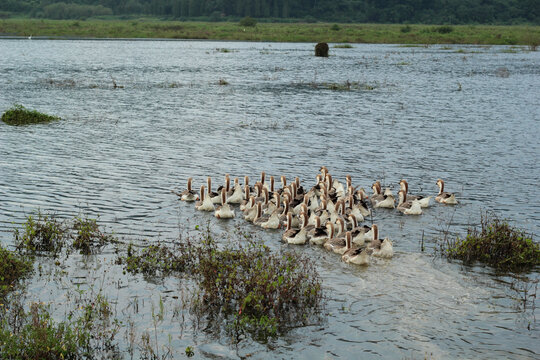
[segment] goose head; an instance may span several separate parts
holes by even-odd
[[[300,189],[300,179],[299,177],[295,177],[295,182],[297,190],[299,187]]]
[[[261,183],[264,184],[265,182],[266,173],[263,171],[261,173]]]
[[[287,231],[291,229],[292,227],[292,213],[288,212],[290,213],[287,213],[287,225],[286,229]]]
[[[285,188],[287,185],[286,177],[283,174],[280,178],[283,190],[284,188],[285,190]]]
[[[227,174],[225,176],[225,188],[227,192],[230,190],[230,176],[231,175]]]
[[[402,179],[399,183],[400,187],[401,190],[405,191],[406,194],[408,191],[408,184],[406,180]]]
[[[346,175],[346,180],[347,188],[352,187],[352,179],[350,175]]]
[[[347,231],[346,234],[346,248],[347,250],[352,248],[352,233],[349,231]]]
[[[309,225],[308,224],[309,217],[308,217],[307,213],[302,211],[299,216],[301,221],[301,228],[304,228]]]
[[[249,185],[249,178],[248,176],[244,176],[244,185],[250,186]]]
[[[208,193],[211,193],[211,185],[212,187],[211,183],[212,183],[211,177],[207,177],[207,183],[208,189]]]
[[[345,227],[344,220],[342,218],[338,218],[337,221],[337,225],[339,226],[340,230],[340,234],[344,232],[345,231]]]
[[[245,194],[245,198],[248,199],[250,198],[250,189],[248,184],[247,183],[244,187]]]
[[[270,191],[273,192],[274,192],[274,188],[275,180],[274,176],[270,176]]]
[[[321,221],[319,216],[315,216],[315,226],[316,228],[320,228],[321,226]]]
[[[327,232],[329,240],[333,239],[334,235],[334,226],[331,222],[327,222],[326,225]]]
[[[188,177],[187,184],[187,190],[191,192],[192,190],[192,182],[193,178],[191,176],[189,179]]]

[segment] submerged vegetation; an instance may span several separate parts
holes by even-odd
[[[118,259],[125,267],[128,272],[149,275],[190,274],[196,280],[198,287],[196,299],[191,305],[198,317],[207,319],[209,327],[215,327],[218,333],[223,322],[228,330],[236,337],[246,332],[263,341],[268,337],[309,321],[312,316],[316,316],[322,300],[321,281],[312,261],[294,252],[273,253],[259,241],[246,234],[238,233],[240,241],[220,246],[207,228],[195,241],[189,239],[172,248],[162,245],[153,245],[136,252],[130,245],[126,256]]]
[[[97,219],[92,219],[85,216],[78,216],[70,221],[59,221],[55,216],[41,213],[39,210],[37,214],[27,216],[26,222],[22,224],[22,228],[14,230],[15,243],[19,251],[31,254],[51,254],[56,257],[66,246],[74,249],[79,250],[81,254],[90,254],[98,250],[108,243],[116,242],[118,240],[111,234],[107,234],[101,231],[97,223]],[[71,238],[72,242],[68,243]]]
[[[61,119],[58,117],[49,115],[33,110],[26,109],[24,106],[17,104],[10,109],[9,109],[2,115],[1,120],[9,125],[21,125],[41,123],[45,123]]]
[[[523,231],[512,226],[505,220],[500,219],[494,215],[485,213],[481,218],[480,229],[476,228],[469,228],[466,237],[462,239],[458,237],[453,240],[446,240],[441,245],[442,254],[448,258],[461,260],[466,264],[472,264],[478,262],[486,264],[498,270],[509,271],[523,271],[530,270],[540,265],[540,244],[534,241],[531,235],[527,234]]]
[[[244,27],[232,22],[159,21],[151,19],[141,19],[137,21],[107,20],[93,20],[79,21],[75,27],[73,21],[61,20],[10,19],[0,20],[0,34],[24,36],[68,37],[117,38],[150,38],[197,39],[297,42],[359,43],[424,44],[463,44],[528,45],[530,50],[535,49],[540,42],[540,26],[448,25],[441,26],[423,25],[378,24],[341,24],[336,27],[328,23],[259,23],[255,26]]]

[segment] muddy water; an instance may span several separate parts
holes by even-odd
[[[170,189],[181,189],[189,176],[197,187],[210,175],[217,187],[225,173],[256,178],[263,169],[270,175],[298,176],[310,187],[320,166],[325,164],[339,180],[349,173],[355,184],[368,188],[376,178],[396,190],[399,179],[407,178],[412,193],[436,194],[436,178],[445,178],[448,191],[457,192],[461,204],[453,208],[433,205],[419,218],[408,218],[391,211],[375,211],[373,219],[394,242],[396,256],[364,270],[344,265],[334,256],[314,247],[299,249],[316,260],[328,299],[325,322],[294,330],[270,345],[276,356],[312,358],[537,358],[540,352],[539,331],[531,312],[522,313],[505,277],[497,277],[481,267],[466,268],[433,258],[434,239],[442,228],[458,234],[479,220],[481,210],[493,210],[531,232],[540,233],[540,207],[535,199],[539,176],[540,53],[507,47],[401,47],[393,45],[356,45],[351,49],[332,48],[330,59],[313,58],[313,44],[171,41],[41,41],[1,40],[0,45],[0,112],[17,103],[63,117],[62,122],[13,128],[0,122],[0,233],[2,244],[12,244],[13,223],[21,223],[26,215],[37,208],[67,217],[82,211],[97,217],[126,241],[144,243],[175,240],[185,223],[190,228],[209,220],[216,231],[228,231],[243,221],[220,222],[177,201]],[[75,283],[95,291],[102,287],[125,322],[132,320],[139,330],[158,331],[161,344],[168,345],[168,334],[178,357],[191,345],[198,357],[267,356],[268,346],[247,340],[232,348],[225,339],[194,332],[187,317],[181,322],[174,312],[183,314],[178,297],[187,280],[169,279],[162,281],[122,275],[111,248],[105,254],[89,258],[73,257],[63,273],[30,281],[29,299],[51,302],[60,317]],[[152,303],[155,307],[161,295],[165,302],[166,321],[150,327]],[[280,250],[279,235],[255,229],[275,251]],[[351,91],[330,90],[328,84],[342,84],[352,82]],[[423,231],[427,250],[419,250]]]

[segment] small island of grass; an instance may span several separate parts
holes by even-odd
[[[4,112],[1,118],[3,122],[9,125],[21,125],[43,123],[59,120],[60,118],[56,116],[53,116],[42,113],[35,110],[30,110],[21,105],[16,104],[11,108]]]
[[[527,234],[522,230],[511,226],[507,221],[499,219],[494,215],[487,214],[482,216],[480,228],[470,228],[467,233],[466,237],[462,239],[458,237],[453,241],[449,241],[443,245],[442,254],[449,258],[461,260],[466,264],[472,264],[478,262],[486,264],[497,270],[518,272],[530,270],[540,265],[540,244],[533,240],[532,235]]]

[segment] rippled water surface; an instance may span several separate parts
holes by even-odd
[[[0,40],[0,112],[16,103],[64,118],[61,122],[12,128],[0,122],[0,234],[2,243],[11,245],[13,227],[37,208],[67,217],[82,211],[97,217],[126,241],[150,242],[177,238],[181,224],[210,222],[215,229],[227,231],[242,220],[222,223],[178,201],[169,190],[183,188],[187,178],[193,176],[196,188],[210,175],[220,185],[224,174],[257,178],[263,169],[270,175],[298,176],[310,187],[320,166],[325,164],[338,179],[350,174],[355,184],[368,188],[376,178],[395,189],[400,178],[407,178],[412,193],[437,193],[436,178],[445,178],[447,190],[457,192],[461,204],[453,208],[433,205],[418,219],[378,210],[374,215],[383,235],[392,238],[397,256],[364,269],[347,266],[317,247],[300,249],[317,261],[328,301],[325,322],[294,330],[271,345],[274,355],[285,358],[537,358],[540,354],[539,330],[531,312],[521,313],[505,278],[497,277],[482,268],[466,268],[433,257],[434,237],[449,224],[452,232],[463,233],[468,225],[478,223],[481,210],[492,210],[530,232],[540,233],[540,207],[537,200],[540,147],[540,53],[505,47],[401,47],[393,45],[356,45],[351,49],[331,48],[331,58],[314,58],[312,44],[175,41],[42,41]],[[160,298],[173,307],[184,280],[168,279],[163,283],[123,276],[112,252],[92,258],[75,257],[68,269],[67,283],[89,285],[104,284],[119,311],[128,309],[136,298],[144,309],[136,321],[142,327],[150,320],[150,304]],[[198,357],[268,356],[268,346],[245,340],[238,349],[229,347],[227,341],[184,330],[171,320],[158,329],[165,339],[170,333],[179,357],[186,346],[193,346]],[[66,284],[34,278],[28,288],[32,298],[51,302],[60,310]],[[281,248],[277,232],[260,235],[275,249]],[[348,82],[355,84],[350,91],[329,90],[327,84]],[[424,231],[427,251],[419,250]]]

